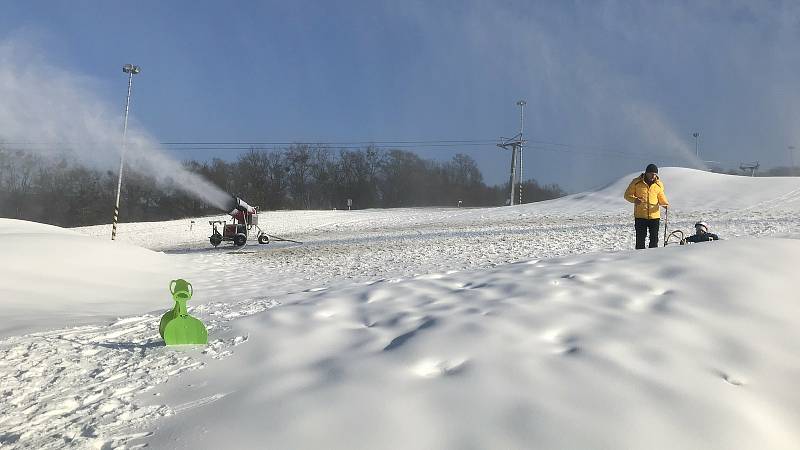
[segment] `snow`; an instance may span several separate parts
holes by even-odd
[[[284,306],[233,323],[234,334],[248,336],[250,344],[238,349],[228,362],[181,378],[191,388],[158,387],[165,394],[152,403],[180,404],[216,395],[213,408],[193,408],[160,421],[157,442],[179,442],[181,446],[220,448],[233,441],[246,448],[526,448],[535,442],[537,448],[791,448],[797,445],[800,396],[794,386],[800,367],[800,358],[790,344],[800,338],[797,322],[800,306],[784,295],[793,290],[794,267],[774,261],[756,268],[707,264],[711,260],[727,261],[800,254],[800,241],[766,240],[668,249],[657,252],[598,254],[513,264],[486,271],[428,275],[394,283],[387,281],[304,295]],[[760,280],[751,285],[736,281],[744,279]]]
[[[11,219],[0,219],[0,237],[6,257],[0,259],[0,298],[4,319],[0,324],[0,337],[27,333],[55,327],[93,323],[100,319],[112,319],[121,315],[131,315],[163,306],[163,302],[154,300],[162,295],[163,287],[181,271],[178,261],[161,253],[128,244],[91,238],[77,232],[53,226]]]
[[[219,448],[799,448],[800,397],[793,384],[800,374],[800,357],[791,344],[800,338],[797,295],[793,283],[800,258],[800,179],[735,177],[677,168],[661,168],[671,206],[668,228],[689,230],[696,220],[705,219],[724,241],[633,252],[632,206],[621,198],[632,173],[604,189],[537,204],[500,208],[419,208],[355,211],[282,211],[263,213],[260,221],[269,233],[304,242],[210,248],[208,218],[120,225],[117,243],[108,241],[109,225],[68,230],[0,218],[0,229],[10,256],[0,262],[0,301],[4,314],[0,349],[0,447],[45,448],[86,447]],[[210,345],[190,348],[163,347],[157,332],[158,319],[171,305],[167,284],[178,276],[191,281],[196,291],[189,310],[209,327]]]
[[[665,190],[671,204],[685,211],[724,212],[728,215],[748,211],[797,210],[800,206],[800,185],[795,177],[776,177],[768,179],[706,172],[685,168],[662,168],[659,174],[665,185]],[[572,195],[542,204],[547,205],[544,210],[552,209],[562,212],[572,212],[578,210],[600,210],[615,212],[621,207],[631,207],[630,203],[623,199],[621,194],[640,173],[632,173],[597,191]]]

